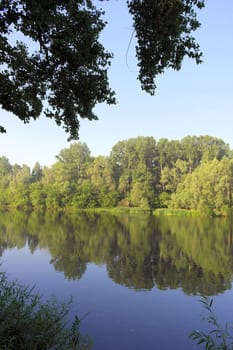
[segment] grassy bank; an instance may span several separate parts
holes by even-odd
[[[151,210],[149,209],[145,209],[137,207],[116,207],[112,208],[93,208],[81,210],[83,211],[100,213],[104,212],[114,214],[147,214],[151,212]]]
[[[232,214],[232,209],[225,208],[222,210],[211,210],[207,208],[208,209],[198,210],[176,209],[160,208],[153,211],[153,215],[158,216],[183,216],[198,217],[196,216],[205,217],[224,217],[231,216]]]
[[[29,213],[34,211],[37,212],[43,212],[47,211],[48,212],[73,213],[77,212],[98,213],[121,214],[131,214],[129,215],[148,214],[153,213],[153,215],[158,216],[186,216],[195,217],[199,216],[206,217],[222,217],[231,216],[233,213],[233,208],[224,208],[221,210],[217,210],[206,208],[202,210],[173,209],[167,208],[148,209],[137,207],[120,207],[104,208],[100,207],[82,208],[72,207],[72,206],[61,208],[54,208],[44,209],[35,207],[35,208],[30,207],[26,207],[16,208],[11,206],[5,207],[7,206],[0,206],[0,209],[4,211],[5,210],[9,211],[12,210],[20,211]]]
[[[193,216],[191,217],[197,216],[201,216],[201,213],[195,210],[177,209],[170,209],[164,208],[160,208],[155,210],[154,209],[153,214],[156,216]]]

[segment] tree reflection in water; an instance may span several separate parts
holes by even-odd
[[[156,285],[159,289],[180,288],[187,294],[198,294],[211,295],[219,293],[231,288],[233,267],[232,232],[232,223],[230,219],[217,219],[178,217],[164,217],[156,218],[150,215],[121,215],[99,214],[83,212],[69,213],[55,213],[51,212],[41,213],[34,212],[30,214],[15,211],[11,212],[2,212],[0,218],[0,251],[1,255],[5,249],[14,247],[21,248],[27,244],[32,254],[36,249],[47,248],[51,255],[51,262],[56,270],[63,271],[66,277],[72,279],[80,279],[85,272],[87,263],[106,264],[109,277],[117,283],[136,289],[150,290]]]

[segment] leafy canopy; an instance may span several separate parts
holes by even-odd
[[[5,111],[10,111],[26,123],[33,119],[37,119],[42,113],[46,116],[55,120],[58,125],[62,124],[71,139],[78,139],[79,118],[99,119],[93,110],[96,104],[103,102],[110,104],[116,103],[115,94],[109,86],[108,71],[113,55],[107,51],[99,41],[99,35],[106,25],[102,18],[103,12],[94,5],[92,0],[1,0],[0,5],[0,105]],[[201,9],[204,5],[204,0],[128,0],[127,5],[133,20],[134,32],[137,38],[136,55],[138,60],[139,72],[138,78],[141,83],[142,89],[152,94],[156,91],[155,78],[167,68],[180,69],[183,58],[187,56],[195,59],[197,63],[201,62],[201,52],[191,33],[200,26],[196,15],[195,8]],[[0,126],[0,131],[5,133],[4,127]]]

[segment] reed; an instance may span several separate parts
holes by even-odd
[[[82,337],[80,333],[80,319],[76,316],[72,322],[68,322],[68,316],[72,300],[65,303],[60,303],[54,298],[42,303],[42,297],[35,292],[35,288],[28,288],[16,281],[10,282],[5,272],[0,272],[0,350],[50,350],[54,349],[65,350],[90,349],[91,340],[87,337]]]

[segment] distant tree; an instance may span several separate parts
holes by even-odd
[[[160,183],[161,183],[163,192],[173,193],[175,192],[178,185],[182,180],[187,173],[188,171],[188,162],[184,161],[178,158],[174,165],[170,168],[166,166],[163,169],[161,173]]]
[[[43,209],[45,208],[45,204],[46,196],[45,190],[42,183],[40,182],[35,182],[30,185],[30,199],[34,209]]]
[[[202,154],[200,145],[199,140],[200,139],[196,136],[187,136],[181,140],[181,145],[183,150],[184,160],[185,160],[189,163],[188,164],[189,169],[188,170],[190,174],[198,165],[199,167],[202,158]]]
[[[17,188],[18,185],[22,184],[26,186],[30,184],[31,182],[31,173],[30,168],[28,165],[24,164],[21,166],[20,166],[16,164],[16,165],[13,166],[13,171],[11,179],[10,186],[12,188]]]
[[[156,190],[156,186],[158,182],[158,168],[156,142],[153,137],[139,137],[121,141],[120,141],[111,149],[110,160],[112,164],[115,180],[118,185],[118,189],[121,199],[126,199],[130,201],[130,195],[132,200],[132,205],[141,202],[142,198],[139,201],[139,195],[145,197],[148,205],[151,207],[153,202],[152,197],[154,197]]]
[[[209,162],[203,163],[192,172],[184,177],[183,181],[180,182],[177,188],[176,194],[172,196],[171,206],[188,209],[196,209],[203,213],[210,214],[220,213],[225,214],[232,206],[233,175],[233,165],[232,160],[225,158],[219,160],[215,159]]]
[[[219,160],[221,160],[224,156],[229,157],[230,155],[230,149],[229,144],[226,144],[222,139],[214,137],[207,135],[203,136],[199,136],[198,141],[199,142],[202,156],[201,161],[202,162],[213,160],[215,158]]]
[[[166,167],[170,168],[174,165],[177,160],[178,159],[182,159],[183,157],[182,148],[179,140],[169,140],[165,138],[162,138],[157,142],[157,146],[156,146],[158,154],[158,160],[160,167],[161,174],[165,166]]]
[[[135,182],[132,187],[132,188],[130,192],[130,203],[131,205],[136,207],[140,207],[144,209],[149,209],[150,207],[150,205],[147,196],[147,192],[142,183],[136,182]]]
[[[12,173],[12,167],[8,159],[8,158],[4,157],[0,157],[0,189],[5,189],[9,186],[10,178],[10,177]]]
[[[63,207],[63,199],[62,192],[60,186],[56,183],[52,184],[51,184],[45,188],[46,194],[45,204],[47,209],[58,209]]]
[[[57,156],[57,162],[50,167],[42,168],[37,161],[31,172],[27,165],[11,165],[8,159],[4,156],[0,158],[0,205],[4,206],[43,208],[55,209],[73,207],[79,208],[127,206],[134,206],[146,209],[165,207],[193,209],[210,214],[228,214],[232,208],[233,174],[233,165],[232,152],[227,144],[223,140],[206,135],[207,136],[188,136],[180,141],[174,140],[161,139],[157,143],[153,137],[140,137],[119,141],[112,149],[109,157],[102,156],[91,157],[90,150],[86,144],[80,142],[71,144],[69,148],[62,149]]]
[[[198,166],[203,162],[207,162],[216,158],[216,159],[221,160],[225,156],[230,157],[230,150],[229,145],[225,143],[222,139],[214,137],[207,135],[203,136],[187,136],[182,139],[181,142],[182,151],[183,155],[183,159],[188,162],[189,166],[189,172],[191,172]]]
[[[32,178],[32,182],[36,182],[41,180],[43,174],[42,167],[39,162],[36,162],[32,170],[31,177]]]
[[[56,180],[62,182],[67,181],[77,183],[81,181],[86,178],[88,165],[91,160],[90,150],[85,143],[78,142],[71,144],[69,148],[62,149],[56,157],[58,161],[57,167],[57,174],[60,178]]]
[[[90,165],[88,169],[88,177],[89,175],[91,181],[97,188],[102,189],[100,188],[105,188],[109,190],[114,190],[116,189],[116,185],[114,179],[114,175],[112,165],[110,161],[109,157],[101,156],[99,156],[94,158]]]
[[[27,185],[22,182],[18,184],[17,187],[11,190],[11,194],[10,205],[14,207],[19,208],[25,209],[30,207],[32,206],[31,203],[30,197],[29,186]]]
[[[98,193],[94,185],[93,185],[87,180],[77,187],[77,191],[74,195],[73,197],[72,204],[75,208],[79,208],[81,209],[98,207],[99,206],[98,199]]]
[[[116,191],[112,191],[105,187],[103,187],[98,193],[98,202],[101,207],[106,208],[112,208],[117,206],[119,201],[119,193]]]
[[[12,167],[8,159],[4,156],[0,157],[0,177],[2,177],[6,175],[11,173],[12,169]]]
[[[0,104],[3,109],[13,113],[25,122],[38,118],[42,113],[49,118],[53,118],[58,125],[62,124],[73,140],[78,138],[79,118],[98,119],[93,109],[97,103],[105,102],[112,105],[116,102],[114,92],[110,89],[107,72],[112,54],[108,53],[99,41],[99,36],[105,25],[102,15],[103,11],[97,9],[92,0],[49,0],[45,1],[37,0],[32,1],[24,0],[2,0],[0,4]],[[155,92],[155,78],[167,68],[180,69],[185,55],[196,60],[197,64],[201,62],[201,52],[192,34],[200,25],[197,19],[196,10],[203,8],[205,0],[128,0],[127,5],[133,20],[133,32],[137,38],[136,53],[138,61],[139,73],[138,78],[141,83],[142,89],[151,94]],[[1,126],[0,131],[5,132],[5,128]]]

